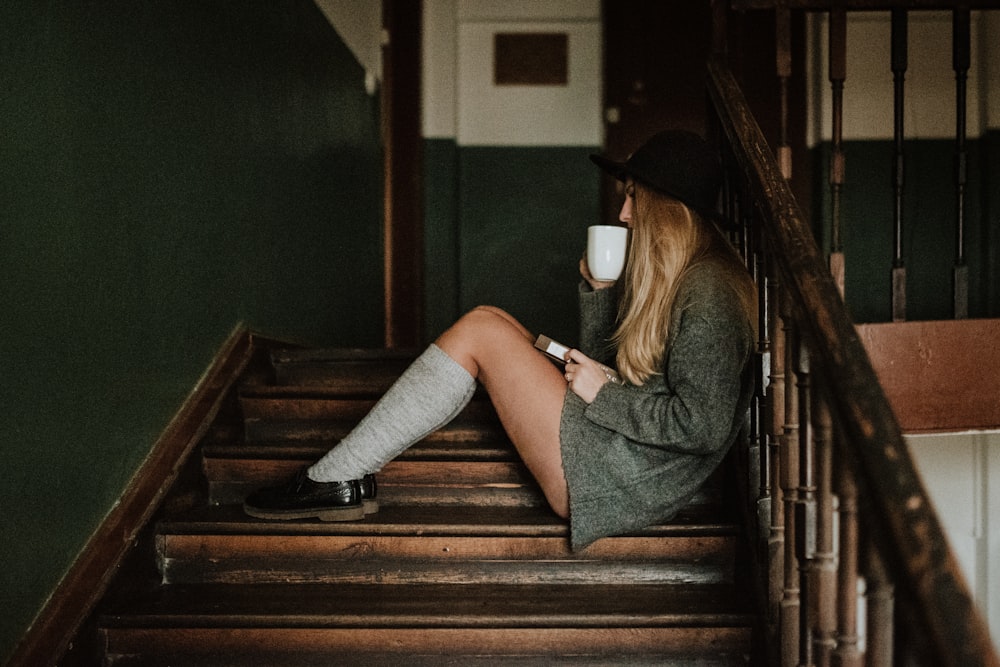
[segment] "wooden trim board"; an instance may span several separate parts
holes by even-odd
[[[119,564],[172,485],[180,469],[211,424],[227,391],[246,366],[253,352],[253,336],[241,323],[232,332],[192,392],[158,439],[115,506],[93,534],[17,646],[9,662],[9,667],[55,665],[67,650],[68,644],[105,591]]]
[[[960,431],[1000,428],[1000,319],[964,319],[957,320],[899,322],[857,325],[857,329],[881,384],[904,433]]]

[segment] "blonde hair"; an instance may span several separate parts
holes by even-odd
[[[617,364],[620,374],[629,382],[637,385],[662,372],[663,357],[678,287],[691,267],[705,261],[716,259],[731,277],[727,282],[735,289],[752,328],[756,319],[756,290],[739,256],[715,225],[679,201],[635,183],[632,232],[619,317],[619,326],[612,339],[618,346]]]

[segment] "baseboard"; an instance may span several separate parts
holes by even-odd
[[[156,442],[124,492],[120,500],[90,538],[12,654],[8,667],[56,665],[67,650],[68,644],[105,592],[111,579],[139,532],[145,526],[173,483],[179,471],[212,422],[226,393],[242,372],[254,351],[254,336],[241,323],[232,332],[184,403]]]

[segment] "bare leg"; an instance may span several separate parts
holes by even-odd
[[[568,517],[568,495],[561,457],[559,430],[566,386],[562,373],[533,347],[533,336],[509,314],[497,308],[479,307],[462,317],[436,341],[437,345],[484,385],[493,403],[508,435],[528,468],[539,484],[553,510],[562,517]]]

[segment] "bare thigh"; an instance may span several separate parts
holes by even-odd
[[[559,431],[566,386],[562,372],[533,347],[534,337],[513,317],[498,308],[478,307],[462,317],[436,341],[437,345],[481,382],[486,389],[509,436],[526,465],[539,484],[553,510],[562,517],[568,516],[568,495],[561,457]]]

